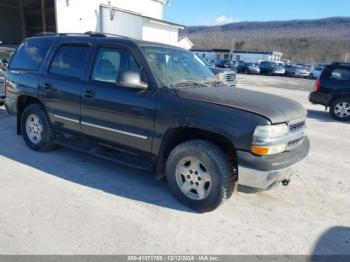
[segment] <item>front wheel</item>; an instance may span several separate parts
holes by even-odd
[[[212,143],[202,140],[193,140],[181,144],[173,150],[168,158],[166,166],[166,174],[169,187],[172,192],[178,200],[187,206],[200,212],[208,212],[217,208],[225,199],[230,197],[232,193],[234,185],[234,172],[232,163],[222,150]]]
[[[350,120],[350,98],[340,98],[331,103],[330,109],[330,113],[332,117],[336,120],[341,121],[346,121]]]
[[[48,151],[55,147],[54,138],[54,132],[49,121],[49,119],[44,109],[41,105],[37,104],[31,104],[25,108],[22,114],[21,119],[21,132],[24,140],[28,147],[36,151]]]

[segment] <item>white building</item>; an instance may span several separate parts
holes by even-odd
[[[230,59],[232,58],[230,49],[191,49],[192,53],[193,52],[198,56],[208,61],[217,60]]]
[[[163,5],[168,1],[164,0],[113,0],[109,1],[105,0],[70,0],[68,1],[56,0],[57,32],[78,32],[95,31],[104,33],[108,33],[126,36],[147,41],[154,41],[174,45],[178,45],[178,32],[183,26],[162,20],[163,18]]]
[[[182,39],[178,42],[178,46],[182,48],[187,50],[191,50],[194,45],[188,37],[186,37]]]
[[[43,32],[74,33],[81,33],[90,31],[115,34],[148,41],[152,41],[164,43],[178,46],[178,32],[183,26],[163,20],[163,9],[168,0],[44,0],[0,0],[0,17],[2,17],[2,28],[0,31],[0,39],[4,42],[18,42],[24,38],[30,36]]]
[[[242,61],[256,63],[263,61],[281,61],[283,54],[283,53],[275,51],[271,52],[250,51],[249,51],[234,51],[233,55],[233,59],[238,61]]]

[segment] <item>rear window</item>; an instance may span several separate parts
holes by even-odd
[[[79,46],[81,45],[64,45],[59,48],[55,55],[53,59],[50,67],[49,72],[58,75],[65,76],[75,78],[81,78],[83,73],[86,62],[87,54],[90,46],[85,45]]]
[[[345,81],[350,80],[350,70],[346,69],[334,69],[331,74],[331,79],[340,80]]]
[[[20,45],[15,54],[10,64],[9,68],[13,69],[32,70],[38,70],[43,61],[44,58],[50,47],[53,41],[49,39],[43,39],[35,38],[26,40]]]

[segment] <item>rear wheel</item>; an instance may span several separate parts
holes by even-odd
[[[202,140],[194,140],[178,145],[171,153],[167,161],[166,168],[166,174],[169,187],[172,192],[178,200],[187,206],[200,212],[207,212],[215,209],[227,198],[231,196],[234,185],[233,166],[231,162],[222,150],[212,143]]]
[[[338,99],[333,102],[332,103],[330,107],[330,113],[333,118],[339,121],[346,121],[350,120],[350,98],[341,98],[339,99]]]
[[[45,111],[41,105],[37,104],[32,104],[25,108],[22,114],[21,119],[21,130],[23,138],[28,147],[36,151],[49,151],[55,147],[54,138],[54,132],[49,121],[49,119]]]

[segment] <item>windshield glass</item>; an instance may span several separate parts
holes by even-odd
[[[184,50],[175,49],[163,47],[143,47],[144,52],[147,60],[152,69],[155,73],[161,82],[164,87],[168,87],[184,82],[189,81],[193,81],[202,83],[216,80],[215,76],[205,64],[202,60],[192,53]]]

